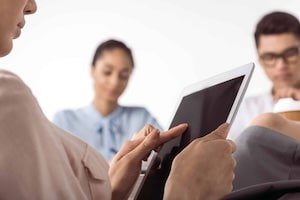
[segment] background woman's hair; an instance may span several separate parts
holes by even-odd
[[[115,49],[117,48],[122,50],[127,54],[131,61],[132,65],[133,68],[134,66],[134,62],[132,54],[131,49],[122,42],[117,40],[111,39],[106,41],[105,41],[98,46],[93,57],[92,62],[92,66],[94,67],[96,62],[102,55],[104,51],[109,50]]]

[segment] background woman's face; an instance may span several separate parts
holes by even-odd
[[[105,50],[102,55],[96,62],[94,67],[92,67],[92,76],[94,80],[96,97],[96,100],[103,100],[113,102],[117,102],[119,98],[126,88],[133,68],[131,61],[128,55],[123,50],[119,48],[109,50]]]

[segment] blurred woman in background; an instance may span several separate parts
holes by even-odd
[[[143,107],[123,106],[119,104],[119,99],[125,90],[127,86],[134,67],[134,61],[131,50],[123,42],[115,40],[107,40],[99,45],[95,52],[91,66],[91,75],[94,82],[95,95],[91,104],[81,108],[73,110],[63,110],[56,113],[53,120],[57,125],[64,129],[73,133],[81,138],[97,149],[107,160],[111,160],[120,148],[123,143],[131,138],[133,134],[142,128],[148,123],[162,130],[155,118]]]

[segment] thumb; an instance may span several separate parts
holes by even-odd
[[[204,140],[209,140],[222,139],[226,139],[228,134],[229,129],[229,125],[228,123],[224,123],[222,124],[216,129],[209,134],[203,137]]]

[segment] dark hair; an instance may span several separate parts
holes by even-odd
[[[133,68],[134,66],[134,62],[132,54],[131,49],[128,47],[122,42],[117,40],[111,39],[106,41],[105,41],[98,46],[93,57],[92,62],[92,66],[94,67],[96,62],[102,55],[104,51],[109,50],[115,49],[118,48],[124,51],[129,57],[131,61],[132,65]]]
[[[294,16],[288,13],[277,11],[276,12],[272,12],[262,17],[260,21],[258,23],[256,27],[255,34],[254,34],[256,46],[257,48],[259,45],[259,37],[262,35],[279,34],[286,33],[290,33],[295,34],[293,35],[299,39],[300,39],[300,23],[298,19]]]

